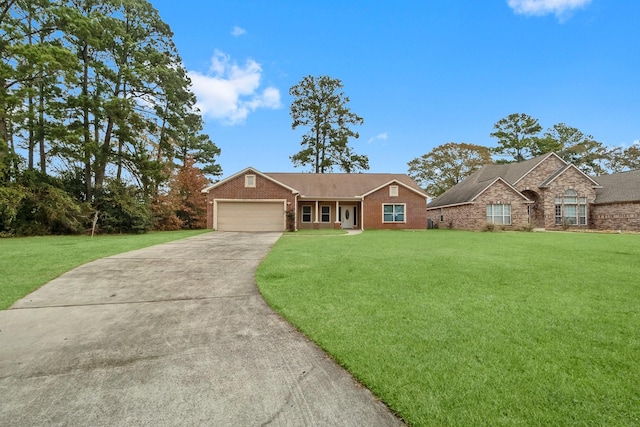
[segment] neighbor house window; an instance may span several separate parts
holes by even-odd
[[[387,223],[392,222],[405,222],[405,204],[383,204],[383,222]]]
[[[256,176],[254,175],[245,175],[245,187],[249,187],[252,188],[256,187]]]
[[[330,210],[331,210],[330,206],[321,206],[321,222],[329,222],[331,221],[330,216]]]
[[[578,197],[578,193],[573,188],[565,191],[564,196],[557,196],[555,199],[555,221],[556,225],[587,225],[587,204],[586,197]]]
[[[392,197],[397,197],[398,195],[398,187],[397,185],[393,185],[389,187],[389,196]]]
[[[302,206],[302,222],[305,223],[309,223],[311,222],[312,214],[312,206]]]
[[[486,206],[486,219],[488,223],[500,225],[511,225],[511,205],[505,204],[490,204]]]

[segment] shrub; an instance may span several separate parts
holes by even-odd
[[[24,189],[20,187],[0,187],[0,233],[11,234],[13,230],[12,228],[15,221],[22,201],[25,197]]]
[[[61,183],[54,178],[45,176],[35,171],[26,171],[19,176],[17,182],[9,187],[0,187],[0,230],[6,235],[19,235],[23,236],[57,234],[78,234],[83,232],[88,220],[90,209],[88,204],[76,201],[60,187]]]
[[[96,191],[95,202],[96,207],[99,212],[98,228],[100,232],[109,233],[144,233],[149,229],[152,223],[152,214],[151,209],[141,190],[135,186],[127,185],[117,180],[108,180],[106,184],[103,188]]]
[[[30,189],[23,201],[16,229],[17,234],[24,235],[69,234],[79,234],[83,233],[89,221],[90,207],[86,204],[80,203],[74,200],[63,190],[47,183],[40,183],[37,188]]]

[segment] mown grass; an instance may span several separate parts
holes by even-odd
[[[329,353],[411,425],[421,426],[468,425],[640,425],[640,236],[567,233],[478,233],[444,230],[421,232],[368,231],[358,236],[303,238],[285,234],[258,269],[257,280],[262,293],[271,305]]]
[[[107,256],[188,237],[203,233],[210,230],[194,230],[192,231],[155,232],[136,235],[108,235],[91,237],[85,236],[50,236],[0,239],[0,310],[7,308],[19,299],[32,292],[44,284],[65,272],[85,263]]]

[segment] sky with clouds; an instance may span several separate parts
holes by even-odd
[[[625,0],[478,0],[377,2],[354,0],[312,2],[293,0],[192,0],[183,3],[172,0],[149,0],[174,31],[174,39],[191,78],[208,134],[222,150],[219,160],[226,177],[250,165],[264,172],[309,170],[294,167],[288,158],[299,150],[303,130],[291,130],[289,89],[307,75],[326,75],[342,80],[352,111],[364,118],[364,125],[355,128],[361,138],[350,141],[356,153],[369,155],[371,172],[407,173],[407,162],[446,142],[465,142],[494,147],[497,142],[489,136],[496,121],[512,113],[526,113],[538,119],[545,129],[563,121],[609,146],[627,146],[640,139],[640,48],[637,25],[640,20],[640,1]]]

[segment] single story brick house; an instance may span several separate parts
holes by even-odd
[[[636,171],[593,178],[563,160],[553,152],[519,163],[486,165],[464,180],[431,201],[427,208],[429,225],[433,226],[477,230],[485,229],[490,224],[501,228],[515,230],[529,228],[562,229],[567,227],[640,231],[640,172]]]
[[[610,230],[633,231],[640,232],[640,169],[616,174],[598,176],[596,179],[601,187],[596,189],[596,198],[594,203],[591,207],[591,224],[594,229]]]
[[[333,173],[323,174],[301,173],[264,173],[249,167],[202,190],[208,196],[207,227],[222,231],[282,231],[286,230],[332,228],[355,229],[425,229],[427,221],[426,205],[427,195],[414,180],[403,174]]]

